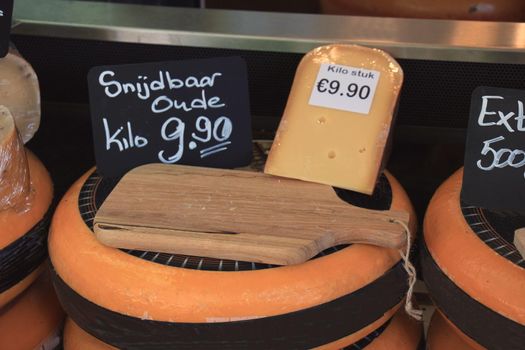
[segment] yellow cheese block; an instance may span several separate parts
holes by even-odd
[[[397,102],[403,79],[402,69],[392,57],[380,50],[351,45],[328,45],[316,49],[306,54],[299,65],[287,104],[265,167],[265,173],[326,184],[368,194],[372,193],[381,170]]]

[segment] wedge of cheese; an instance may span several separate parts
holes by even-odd
[[[30,179],[29,168],[25,151],[23,144],[16,129],[14,120],[9,110],[4,106],[0,106],[0,211],[7,209],[14,208],[24,211],[26,207],[26,203],[29,199],[30,189]]]
[[[15,120],[16,125],[24,144],[30,140],[39,128],[41,115],[39,83],[35,72],[32,67],[16,50],[11,48],[7,56],[0,58],[0,105],[4,105],[9,109]]]
[[[328,45],[309,52],[302,60],[298,68],[285,110],[265,167],[265,173],[326,184],[367,194],[372,194],[378,177],[384,164],[385,154],[403,78],[402,69],[392,57],[380,50],[351,45]]]

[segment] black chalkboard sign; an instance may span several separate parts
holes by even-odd
[[[525,211],[525,91],[490,87],[477,87],[472,95],[470,115],[466,148],[464,173],[461,197],[464,202],[468,204],[494,210],[508,210]]]
[[[251,117],[250,115],[246,64],[241,57],[219,58],[95,67],[88,74],[89,93],[96,161],[99,172],[105,176],[116,177],[139,165],[159,162],[227,168],[249,165],[252,155]]]
[[[11,26],[11,22],[13,9],[13,0],[0,0],[0,57],[4,57],[7,55],[9,47],[9,39]]]

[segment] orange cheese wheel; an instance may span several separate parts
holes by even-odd
[[[523,21],[525,18],[525,3],[521,0],[486,0],[482,1],[472,0],[374,0],[363,1],[342,0],[321,0],[322,9],[324,13],[346,15],[417,18],[455,19],[462,20],[482,20],[505,21]]]
[[[448,318],[463,332],[484,346],[489,347],[499,344],[506,349],[519,349],[525,338],[525,262],[512,242],[514,230],[525,222],[525,218],[515,213],[499,212],[495,213],[461,203],[460,196],[463,171],[459,170],[448,179],[437,191],[430,202],[424,221],[424,242],[422,256],[422,268],[430,293],[438,306]]]
[[[138,319],[169,323],[195,323],[200,324],[263,319],[268,317],[279,316],[319,306],[349,295],[379,279],[400,262],[399,253],[395,250],[360,244],[355,244],[301,264],[282,267],[232,272],[203,270],[199,268],[191,269],[169,265],[157,263],[164,258],[158,254],[145,252],[141,254],[107,247],[99,243],[85,221],[91,220],[96,207],[93,199],[85,198],[81,192],[88,192],[105,186],[91,170],[75,183],[61,201],[54,215],[49,236],[49,249],[51,260],[61,285],[67,286],[68,293],[77,294],[82,299],[112,313]],[[353,343],[388,320],[397,308],[398,304],[383,311],[382,316],[353,334],[341,338],[328,348],[339,348]],[[391,191],[391,208],[405,210],[411,213],[410,226],[415,229],[416,219],[407,195],[395,179],[386,174]]]
[[[41,265],[45,255],[46,248],[44,242],[47,233],[46,216],[51,204],[53,193],[52,183],[48,173],[44,166],[31,152],[27,151],[28,162],[31,176],[32,200],[28,210],[21,212],[11,209],[0,211],[0,270],[5,268],[6,278],[11,282],[6,290],[0,289],[0,307],[8,302],[31,284],[41,271]],[[25,248],[32,250],[31,257],[25,257],[27,261],[22,264],[9,254],[19,252]],[[25,269],[22,272],[16,269]],[[18,259],[24,259],[23,255]],[[29,247],[32,243],[33,248]]]
[[[390,322],[386,326],[382,333],[378,336],[369,344],[362,346],[358,343],[347,347],[347,349],[386,350],[414,350],[418,349],[418,345],[422,343],[422,325],[411,319],[401,310],[397,312]],[[64,333],[64,350],[112,350],[116,348],[103,342],[84,331],[73,321],[68,319],[65,326]],[[371,334],[367,334],[363,340],[366,344],[366,338]],[[334,347],[338,344],[332,344]]]
[[[55,294],[47,273],[39,278],[33,285],[21,294],[10,303],[0,308],[0,349],[27,350],[41,349],[46,350],[52,350],[59,342],[59,333],[64,315]]]
[[[0,294],[0,307],[8,303],[9,302],[28,287],[35,281],[45,268],[45,263],[43,263],[36,268],[29,274],[10,288],[1,293]]]
[[[399,310],[395,315],[383,333],[367,346],[365,350],[390,350],[394,349],[399,350],[410,350],[421,349],[421,345],[423,342],[423,337],[422,324],[412,319],[402,310]],[[355,349],[351,347],[348,349]]]
[[[459,330],[448,320],[442,314],[439,310],[436,310],[432,317],[427,336],[427,350],[439,350],[443,349],[464,350],[481,350],[485,349],[469,338]]]
[[[525,298],[523,294],[525,287],[525,268],[492,250],[471,228],[462,213],[460,198],[461,185],[463,172],[460,170],[450,177],[437,191],[429,204],[424,223],[424,238],[430,253],[438,265],[454,283],[474,299],[491,309],[525,326]]]

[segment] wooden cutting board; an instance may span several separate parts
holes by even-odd
[[[97,238],[104,244],[112,247],[200,256],[283,265],[303,262],[332,246],[348,243],[367,243],[399,249],[405,245],[406,235],[403,228],[394,219],[408,224],[408,213],[396,211],[377,211],[358,208],[339,199],[333,188],[329,186],[246,171],[205,168],[176,165],[151,164],[136,168],[125,175],[110,194],[97,213],[94,222],[94,230]]]

